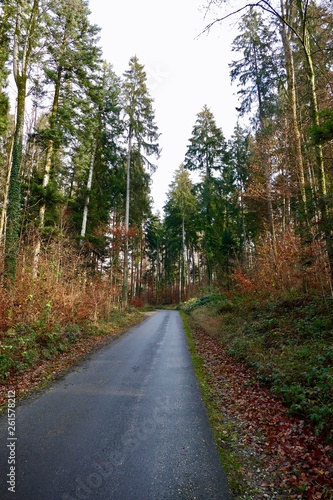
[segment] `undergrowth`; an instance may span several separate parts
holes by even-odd
[[[106,336],[124,330],[141,318],[144,304],[138,300],[125,310],[120,303],[118,287],[111,285],[106,277],[87,270],[84,255],[72,250],[65,239],[60,238],[42,251],[40,256],[38,274],[34,277],[30,265],[32,258],[29,254],[29,247],[25,248],[26,254],[20,255],[15,283],[9,288],[0,283],[0,383],[8,383],[13,376],[32,370],[40,364],[60,356],[66,357],[90,337]]]
[[[29,324],[19,323],[0,335],[0,384],[11,378],[13,375],[26,372],[27,370],[32,369],[45,360],[51,360],[61,354],[66,355],[72,348],[75,344],[79,344],[85,338],[103,335],[110,335],[125,329],[142,317],[142,313],[134,309],[128,309],[126,312],[115,309],[113,313],[107,322],[91,323],[87,321],[80,324],[52,325],[52,330],[47,323],[41,322]]]
[[[313,424],[316,432],[324,435],[329,442],[333,442],[333,320],[332,299],[315,296],[285,296],[277,300],[249,295],[227,297],[214,295],[192,300],[182,305],[182,309],[190,314],[195,321],[226,348],[227,352],[250,366],[262,384],[269,385],[273,393],[279,397],[288,408],[290,414],[304,418],[306,422]]]

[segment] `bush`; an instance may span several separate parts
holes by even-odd
[[[211,295],[207,295],[202,297],[196,298],[192,298],[180,305],[179,308],[185,312],[189,313],[196,309],[206,306],[215,306],[221,304],[221,308],[224,302],[228,302],[225,296],[218,294]]]

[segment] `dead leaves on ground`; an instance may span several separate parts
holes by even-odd
[[[224,348],[217,341],[201,330],[196,329],[194,334],[198,353],[202,358],[209,377],[209,382],[214,397],[218,402],[218,408],[226,419],[234,419],[237,423],[237,431],[239,435],[239,446],[249,448],[255,452],[268,473],[269,482],[261,485],[265,490],[278,491],[280,499],[303,499],[308,500],[333,499],[333,447],[326,444],[323,437],[317,437],[303,420],[288,416],[287,410],[278,399],[274,397],[270,391],[255,381],[253,372],[225,352]]]

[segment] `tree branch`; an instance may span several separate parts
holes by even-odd
[[[217,23],[219,23],[249,8],[258,7],[267,12],[271,14],[285,24],[295,35],[299,39],[302,44],[304,44],[304,40],[291,24],[287,21],[285,17],[281,16],[272,6],[267,0],[260,0],[255,3],[248,3],[244,6],[228,14],[223,17],[216,19],[207,25],[203,31],[199,34],[197,38],[198,38],[203,34],[209,32],[212,27]],[[209,3],[208,9],[210,5]]]

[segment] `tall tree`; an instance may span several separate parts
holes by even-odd
[[[256,109],[253,120],[257,136],[257,140],[261,142],[261,161],[264,167],[266,190],[267,209],[270,233],[274,255],[276,256],[276,242],[272,195],[272,177],[270,155],[268,147],[269,143],[268,139],[272,123],[277,110],[279,81],[282,74],[280,62],[280,51],[276,50],[278,41],[275,30],[264,22],[263,16],[252,7],[249,12],[243,16],[240,27],[241,33],[235,39],[233,43],[233,50],[242,53],[243,58],[231,63],[231,81],[238,79],[241,88],[238,92],[241,101],[240,110],[242,114]],[[275,52],[267,49],[275,47]]]
[[[280,5],[280,12],[276,3],[266,0],[255,3],[255,7],[271,15],[274,20],[282,24],[282,36],[285,56],[289,95],[290,102],[293,107],[292,130],[295,152],[297,156],[297,171],[302,203],[305,212],[309,207],[310,203],[316,207],[315,221],[317,226],[315,232],[319,231],[326,241],[326,250],[330,266],[331,280],[333,275],[333,251],[332,210],[328,193],[328,167],[325,163],[322,143],[318,142],[311,144],[307,140],[307,131],[304,126],[306,119],[313,130],[320,130],[321,121],[318,77],[326,73],[326,68],[321,64],[316,63],[317,55],[330,54],[330,46],[329,37],[332,31],[332,12],[330,3],[322,1],[318,2],[305,0],[281,0]],[[303,179],[302,167],[306,162],[309,171],[308,180],[312,191],[307,196],[305,174]],[[299,88],[305,74],[307,81],[307,89],[301,101]],[[295,54],[297,58],[300,71],[294,70],[298,81],[294,89],[293,75]],[[298,111],[302,108],[302,114],[298,113],[298,117],[295,116],[295,99],[294,90],[296,90],[297,105]],[[254,5],[246,2],[238,11],[252,9]],[[207,29],[231,15],[229,14],[210,23]],[[298,130],[301,124],[303,128],[302,133],[303,144],[301,145]],[[226,4],[225,0],[215,0],[211,3],[219,5]],[[322,37],[322,32],[326,30],[326,37]],[[304,163],[305,151],[308,155]],[[310,214],[305,214],[308,221]],[[330,85],[328,79],[325,84]],[[330,68],[331,63],[327,63]]]
[[[128,235],[130,215],[131,166],[133,160],[139,161],[142,165],[148,167],[151,171],[157,167],[147,158],[152,155],[159,157],[158,131],[155,121],[155,114],[153,108],[153,100],[150,96],[147,86],[147,76],[144,70],[144,66],[139,63],[138,58],[135,56],[130,59],[128,70],[124,73],[123,86],[123,106],[125,118],[127,137],[127,163],[126,186],[125,230],[124,272],[123,303],[127,305],[128,295]]]
[[[100,61],[100,50],[97,45],[97,36],[99,28],[91,24],[88,19],[89,11],[86,0],[71,0],[67,2],[62,0],[54,4],[47,14],[46,19],[47,56],[44,65],[46,83],[53,86],[53,99],[49,115],[49,128],[43,131],[46,149],[43,173],[42,188],[45,194],[48,192],[54,159],[54,154],[59,147],[63,130],[63,126],[59,117],[64,85],[81,89],[81,94],[85,95],[89,94],[90,80]],[[41,241],[41,236],[44,226],[46,206],[46,197],[42,196],[39,206],[39,236],[35,247],[34,258],[34,274],[37,274],[39,256]],[[72,101],[77,101],[73,92]],[[91,148],[95,152],[95,145]]]
[[[6,90],[8,82],[8,64],[10,48],[10,40],[9,36],[10,26],[10,15],[8,2],[1,2],[0,7],[0,141],[7,129],[8,123],[9,99]]]
[[[0,224],[0,241],[2,240],[4,231],[7,205],[10,176],[10,157],[11,147],[6,146],[6,139],[9,117],[9,98],[6,91],[8,83],[8,78],[9,72],[8,68],[10,48],[10,11],[8,2],[1,2],[0,7],[0,169],[1,173],[0,180],[0,184],[2,193],[1,202],[2,206]]]
[[[287,85],[287,98],[288,108],[290,111],[293,149],[295,159],[296,173],[296,177],[299,189],[301,200],[301,213],[307,220],[307,199],[304,164],[302,148],[301,133],[298,116],[297,105],[296,75],[295,70],[295,61],[292,44],[293,38],[293,31],[291,25],[294,13],[293,4],[289,2],[280,1],[281,13],[282,17],[286,21],[281,23],[281,32],[285,62]]]
[[[198,184],[200,204],[203,236],[202,243],[206,265],[208,285],[211,288],[214,262],[214,256],[216,256],[218,244],[217,240],[218,236],[214,229],[215,211],[216,183],[213,176],[221,173],[227,158],[227,146],[221,129],[217,127],[214,116],[208,107],[204,106],[202,110],[197,116],[185,157],[184,166],[187,170],[196,172],[200,174],[202,181]]]
[[[194,254],[194,250],[197,244],[197,226],[198,220],[197,199],[194,193],[194,187],[187,170],[181,165],[176,171],[168,193],[168,199],[164,207],[165,215],[164,225],[166,238],[166,244],[169,248],[167,249],[168,253],[173,255],[173,262],[178,272],[178,300],[181,301],[187,296],[187,289],[189,285],[189,278],[192,273],[193,278],[195,274],[193,260]],[[173,252],[170,248],[171,244]]]
[[[30,68],[36,54],[35,50],[40,40],[38,33],[38,19],[40,7],[40,0],[36,0],[29,2],[18,0],[13,8],[13,20],[14,24],[13,33],[13,73],[17,91],[16,119],[10,180],[8,200],[7,220],[5,246],[4,272],[6,282],[8,285],[14,281],[16,276],[16,264],[18,252],[20,219],[21,197],[20,172],[23,143],[23,135],[28,76]]]
[[[230,164],[235,176],[235,186],[238,197],[239,210],[238,215],[240,219],[238,223],[239,227],[238,232],[240,240],[240,249],[243,253],[246,262],[248,259],[248,254],[250,246],[250,242],[253,230],[246,204],[245,198],[246,190],[249,180],[249,165],[250,161],[249,138],[249,133],[241,128],[238,122],[232,136],[228,143],[228,148],[230,152]]]

